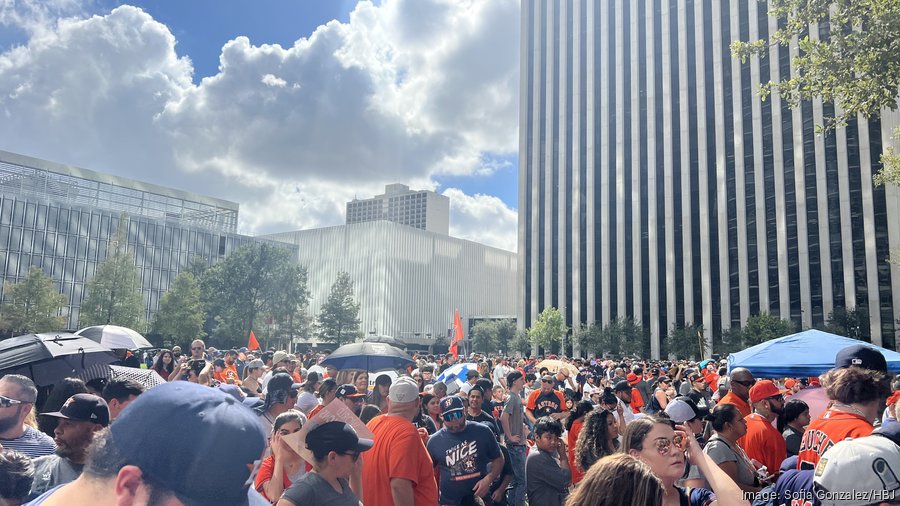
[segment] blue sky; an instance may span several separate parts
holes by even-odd
[[[0,125],[1,149],[240,202],[242,231],[249,234],[338,224],[343,218],[344,201],[382,191],[385,184],[397,182],[451,192],[451,234],[514,250],[517,195],[518,0],[286,0],[69,0],[63,1],[11,0],[0,13],[0,112],[9,120]],[[294,45],[334,19],[341,24],[322,29],[319,36],[298,47]],[[243,35],[250,43],[233,43],[223,52],[224,45]],[[219,73],[220,57],[225,59],[228,71]],[[277,43],[283,50],[261,48]]]

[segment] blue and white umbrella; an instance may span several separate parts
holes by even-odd
[[[437,381],[445,382],[449,378],[456,378],[464,382],[466,381],[466,375],[469,370],[476,370],[477,372],[478,364],[476,363],[458,363],[460,364],[455,364],[447,369],[437,377]]]

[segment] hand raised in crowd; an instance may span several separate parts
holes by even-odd
[[[684,425],[679,425],[676,425],[675,435],[677,440],[680,436],[680,443],[676,442],[677,447],[685,451],[685,455],[689,463],[693,465],[699,465],[699,459],[701,459],[703,454],[703,450],[700,446],[691,430]]]

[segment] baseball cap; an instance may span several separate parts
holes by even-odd
[[[288,391],[294,389],[299,389],[302,385],[298,383],[295,383],[291,375],[287,373],[277,373],[272,376],[267,385],[267,392],[280,391]]]
[[[178,381],[157,386],[138,397],[109,427],[112,443],[125,461],[140,468],[146,479],[172,491],[187,506],[210,506],[222,504],[248,505],[248,484],[252,472],[266,446],[266,439],[256,414],[233,397],[219,390],[183,381]],[[209,472],[208,462],[216,462],[216,473]]]
[[[345,384],[340,386],[337,390],[336,395],[337,398],[352,398],[350,399],[365,397],[366,394],[358,392],[357,388],[351,384]]]
[[[274,352],[272,361],[273,365],[277,364],[280,362],[290,358],[287,352],[282,350],[281,350]]]
[[[823,506],[839,505],[846,506],[862,506],[874,503],[870,493],[884,493],[883,497],[889,497],[900,492],[900,479],[897,474],[900,470],[900,448],[888,438],[877,436],[869,436],[856,439],[846,439],[837,443],[820,458],[814,473],[814,486]],[[868,491],[868,494],[858,494],[853,491]]]
[[[887,366],[885,357],[877,350],[861,344],[846,347],[838,352],[835,359],[835,368],[845,368],[853,366],[887,373]]]
[[[461,397],[455,396],[450,396],[443,398],[440,402],[441,415],[444,416],[457,411],[461,411],[465,410],[465,404]]]
[[[789,378],[785,380],[784,385],[786,389],[791,389],[795,386],[796,382],[794,379]]]
[[[332,451],[341,454],[349,452],[363,452],[371,449],[374,443],[372,439],[360,439],[353,427],[343,421],[331,421],[318,426],[309,431],[306,436],[306,445],[309,450],[315,453],[322,453]]]
[[[245,367],[249,370],[263,368],[265,364],[264,363],[261,359],[254,359],[249,362]]]
[[[640,381],[636,374],[634,373],[628,373],[626,376],[626,380],[627,380],[629,384],[634,385],[640,382]]]
[[[471,369],[467,371],[466,375],[466,379],[478,378],[480,375],[478,371],[473,369]]]
[[[614,385],[614,389],[612,389],[616,392],[625,391],[631,391],[632,387],[630,383],[629,382],[625,380],[621,380]]]
[[[760,380],[753,385],[749,392],[749,399],[751,403],[759,402],[767,398],[779,395],[783,392],[770,380]]]
[[[406,403],[418,400],[419,396],[418,384],[410,376],[402,376],[391,384],[388,397],[391,402],[400,403]]]
[[[679,396],[672,400],[665,408],[665,412],[671,420],[677,423],[682,423],[693,420],[697,418],[704,418],[709,415],[708,409],[700,409],[693,400],[685,396]]]
[[[47,416],[75,421],[82,421],[89,422],[105,426],[109,425],[109,409],[106,401],[102,398],[92,394],[80,393],[72,396],[67,399],[59,411],[40,414],[43,416]]]
[[[224,359],[218,358],[216,360],[215,358],[213,365],[218,367],[222,367],[222,368],[226,367],[226,363],[225,363]]]

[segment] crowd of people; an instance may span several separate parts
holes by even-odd
[[[757,378],[746,368],[725,369],[724,361],[655,361],[640,359],[571,359],[552,356],[515,359],[499,356],[413,355],[413,365],[400,371],[339,371],[322,363],[324,355],[281,351],[215,350],[196,339],[186,355],[177,347],[144,357],[165,383],[148,389],[131,379],[64,380],[42,393],[28,377],[7,374],[0,380],[0,505],[180,505],[384,505],[645,506],[900,504],[900,382],[889,375],[886,361],[878,351],[860,344],[839,352],[832,370],[812,378]],[[817,417],[798,393],[807,388],[822,388],[829,402]]]

